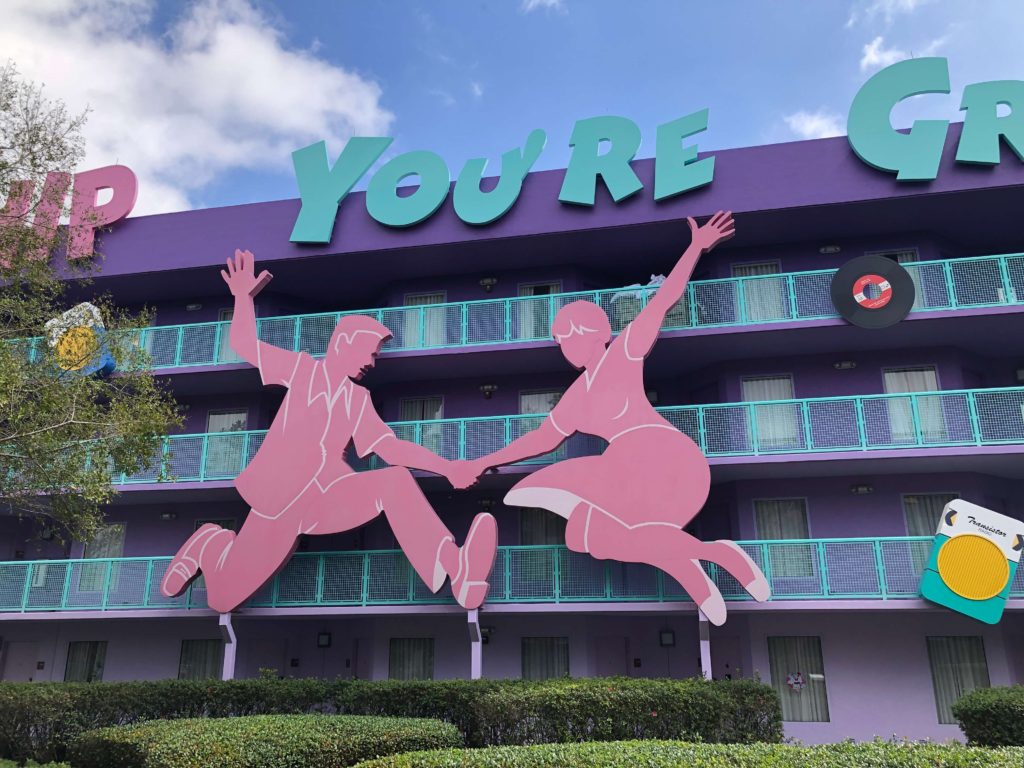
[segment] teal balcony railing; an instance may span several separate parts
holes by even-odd
[[[709,458],[870,450],[1012,444],[1024,443],[1024,387],[875,395],[666,407],[657,409],[667,420],[694,440]],[[164,439],[161,456],[155,457],[150,469],[116,479],[119,484],[151,483],[166,479],[193,482],[230,479],[236,476],[256,452],[266,433],[262,431],[174,435]],[[519,415],[392,423],[396,436],[420,444],[448,459],[472,459],[492,453],[519,436],[538,427],[544,415]],[[556,451],[527,462],[541,464],[575,456],[594,455],[602,450],[604,442],[592,436],[575,435]],[[358,468],[367,468],[367,463],[352,462]]]
[[[553,315],[565,304],[583,298],[604,308],[616,333],[637,316],[656,288],[633,287],[532,297],[525,297],[263,318],[258,321],[259,338],[278,346],[322,356],[338,319],[345,314],[369,314],[393,331],[385,351],[453,348],[550,340]],[[829,288],[835,270],[812,271],[690,282],[686,295],[668,315],[664,330],[751,325],[838,317],[831,302]],[[913,312],[1016,305],[1024,302],[1024,253],[905,264],[917,287]],[[154,369],[219,365],[241,362],[229,346],[227,321],[146,328],[139,332],[139,343],[150,353]]]
[[[762,569],[771,584],[772,600],[907,599],[917,597],[920,578],[932,544],[930,537],[902,537],[740,542]],[[166,557],[77,560],[21,561],[0,563],[0,612],[119,610],[124,609],[191,609],[208,607],[201,580],[175,600],[162,597],[158,587],[171,558]],[[602,561],[556,546],[500,547],[492,575],[489,603],[550,603],[667,602],[687,600],[686,593],[674,580],[651,566]],[[298,553],[248,605],[252,607],[297,607],[450,604],[454,602],[447,587],[434,596],[419,579],[400,550]],[[751,599],[732,577],[710,564],[707,570],[727,600],[743,601]],[[1024,569],[1018,571],[1010,593],[1013,598],[1024,597]]]

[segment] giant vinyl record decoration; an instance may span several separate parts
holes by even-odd
[[[863,328],[874,329],[886,328],[897,323],[906,317],[913,305],[915,297],[915,286],[910,274],[896,262],[883,256],[865,255],[851,260],[838,269],[831,283],[831,298],[836,311],[850,323]]]

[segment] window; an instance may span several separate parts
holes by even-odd
[[[803,447],[803,432],[802,413],[799,404],[794,403],[766,404],[765,401],[782,400],[792,400],[794,396],[793,379],[791,375],[780,375],[743,378],[741,382],[742,400],[760,404],[753,406],[753,425],[756,430],[756,447],[760,450],[785,450]]]
[[[425,309],[408,309],[404,311],[405,318],[402,343],[405,348],[417,348],[442,346],[447,343],[446,332],[447,307],[436,307]],[[407,307],[425,307],[442,304],[446,301],[446,294],[441,292],[406,294],[404,302]]]
[[[889,417],[890,439],[893,444],[915,444],[917,440],[917,427],[920,426],[921,440],[925,444],[947,441],[941,394],[916,398],[917,420],[915,424],[914,399],[907,397],[888,398],[886,405]],[[883,377],[885,394],[897,394],[939,391],[937,372],[934,366],[913,367],[883,370]]]
[[[538,508],[522,508],[520,512],[520,545],[559,545],[565,542],[566,519],[547,510]]]
[[[565,677],[569,676],[569,654],[568,637],[523,637],[522,642],[522,678],[526,680],[542,680]]]
[[[400,410],[399,421],[432,421],[444,418],[444,398],[440,396],[409,398],[402,398],[399,404]],[[421,444],[436,454],[443,456],[445,424],[436,423],[423,424],[420,430],[421,438]]]
[[[123,556],[126,525],[122,523],[115,523],[100,527],[91,541],[87,542],[83,554],[84,559],[119,558]],[[79,590],[83,592],[98,592],[103,590],[108,568],[104,562],[95,564],[83,564],[80,571],[79,584]],[[116,587],[115,579],[119,571],[115,568],[111,568],[111,589]]]
[[[732,276],[738,278],[753,278],[743,280],[742,286],[746,317],[749,322],[765,322],[790,319],[788,284],[784,277],[765,277],[780,273],[780,265],[776,261],[739,264],[732,264]]]
[[[755,528],[758,539],[788,541],[809,539],[809,528],[806,501],[802,499],[761,499],[754,501]],[[816,559],[818,555],[813,544],[788,544],[770,546],[768,554],[772,580],[817,578]]]
[[[245,445],[244,435],[227,433],[244,432],[247,428],[248,411],[244,410],[209,411],[207,427],[208,439],[205,472],[208,477],[233,477],[239,473],[249,457],[243,456]]]
[[[392,638],[390,642],[389,665],[389,678],[403,680],[433,679],[434,669],[434,638]]]
[[[102,680],[107,642],[105,641],[75,641],[69,643],[64,680],[68,682],[93,682]]]
[[[820,638],[816,636],[791,636],[787,637],[768,637],[769,666],[772,684],[781,697],[783,720],[790,722],[829,722],[829,716],[826,685]]]
[[[229,362],[241,362],[242,358],[235,353],[230,344],[230,322],[233,318],[233,309],[227,308],[219,310],[218,319],[223,324],[220,328],[220,332],[219,347],[217,351],[217,360],[222,363]]]
[[[178,674],[178,679],[219,679],[222,671],[223,651],[223,643],[219,640],[182,640]]]
[[[943,637],[927,637],[927,645],[936,702],[938,721],[943,724],[957,724],[952,712],[952,705],[963,695],[978,688],[988,688],[990,682],[982,637],[975,636],[963,636]]]
[[[902,498],[908,536],[923,536],[932,537],[937,533],[942,512],[946,504],[955,499],[959,498],[959,494],[953,493],[933,493],[931,494],[906,494]]]
[[[515,324],[513,331],[513,340],[549,339],[551,335],[551,322],[554,316],[555,309],[552,299],[547,298],[561,291],[561,284],[556,282],[520,285],[518,290],[519,300],[514,302],[513,317]]]

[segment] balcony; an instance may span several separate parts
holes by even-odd
[[[773,601],[828,600],[896,600],[916,598],[922,570],[930,554],[931,537],[902,537],[740,542],[770,580]],[[47,611],[105,611],[151,609],[201,609],[207,607],[201,580],[175,600],[162,597],[158,587],[171,557],[0,562],[0,613],[25,613]],[[492,589],[487,604],[667,602],[688,601],[686,594],[676,582],[651,566],[602,561],[556,546],[500,547],[491,579]],[[253,608],[281,608],[455,604],[447,588],[433,596],[415,574],[401,551],[300,552],[247,606]],[[748,594],[727,574],[710,564],[706,568],[727,601],[750,601]],[[1017,572],[1009,597],[1024,598],[1024,569]]]
[[[788,454],[797,455],[863,451],[1024,444],[1024,387],[875,395],[666,407],[657,409],[667,420],[695,441],[709,459]],[[119,485],[146,484],[170,480],[181,482],[203,482],[233,479],[256,453],[266,433],[260,431],[176,435],[165,438],[161,452],[149,469],[115,479]],[[492,453],[517,437],[538,427],[544,415],[516,415],[391,423],[397,437],[421,444],[447,459],[472,459]],[[556,451],[523,463],[543,464],[566,458],[600,453],[604,444],[599,438],[576,434]],[[369,462],[352,462],[358,469],[379,466],[375,457]]]
[[[264,341],[287,349],[323,355],[336,322],[345,314],[369,314],[392,330],[393,336],[384,351],[428,350],[549,341],[552,318],[563,305],[580,298],[594,302],[605,310],[616,333],[637,316],[656,288],[634,287],[533,297],[512,298],[264,318],[258,320],[258,334]],[[667,316],[664,330],[744,326],[838,318],[830,298],[830,284],[835,270],[813,271],[690,282],[685,296]],[[904,264],[914,280],[917,294],[913,312],[1013,306],[1024,303],[1024,253]],[[229,347],[227,321],[154,327],[139,331],[139,342],[151,356],[154,369],[227,365],[242,362]]]

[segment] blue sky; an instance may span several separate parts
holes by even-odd
[[[702,150],[843,134],[848,106],[858,87],[881,66],[910,56],[941,55],[950,58],[953,94],[919,98],[893,115],[897,124],[935,115],[956,119],[963,84],[990,79],[1024,79],[1024,57],[1017,34],[1024,21],[1024,3],[960,0],[865,0],[674,2],[654,0],[386,0],[371,2],[236,0],[155,1],[10,0],[0,44],[22,71],[75,108],[90,107],[88,167],[118,161],[133,167],[143,182],[137,214],[295,197],[297,193],[288,155],[294,149],[325,138],[334,157],[350,135],[390,135],[396,139],[387,156],[411,149],[429,149],[443,155],[455,177],[467,157],[491,157],[494,171],[501,153],[521,143],[532,128],[545,129],[549,142],[535,169],[564,167],[569,157],[568,136],[576,119],[601,114],[621,114],[639,123],[645,139],[640,155],[651,155],[656,125],[708,106],[710,129],[697,140]],[[95,73],[83,86],[81,72]]]

